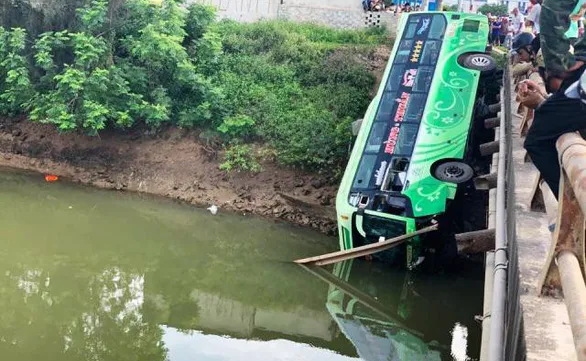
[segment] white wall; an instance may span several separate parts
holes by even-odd
[[[288,6],[300,6],[314,8],[318,8],[322,9],[325,8],[339,10],[348,10],[361,11],[362,9],[361,0],[337,0],[327,1],[305,0],[282,0],[282,4]]]
[[[263,19],[274,19],[279,18],[299,22],[309,22],[339,28],[363,28],[377,23],[385,26],[392,32],[396,31],[397,17],[389,13],[365,13],[362,8],[361,0],[333,0],[329,2],[320,2],[313,0],[191,0],[189,1],[215,6],[218,10],[218,17],[231,19],[243,22],[251,22]]]
[[[263,19],[273,19],[277,17],[278,13],[278,8],[281,0],[193,0],[191,1],[214,6],[218,9],[218,16],[221,18],[228,18],[243,22],[251,22]]]

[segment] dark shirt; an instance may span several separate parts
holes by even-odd
[[[501,27],[502,23],[501,21],[497,21],[493,22],[492,34],[494,35],[498,35]]]

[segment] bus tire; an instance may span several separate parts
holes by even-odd
[[[431,172],[434,177],[439,180],[443,182],[458,184],[464,183],[470,180],[474,177],[474,169],[470,165],[466,163],[461,160],[455,159],[444,159],[436,162],[432,167]]]
[[[464,55],[461,61],[461,65],[466,68],[480,71],[483,74],[489,73],[496,69],[496,61],[490,55],[482,53],[473,53]]]

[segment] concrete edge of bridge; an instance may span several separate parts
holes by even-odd
[[[540,176],[533,164],[525,162],[525,151],[523,145],[524,139],[520,131],[522,118],[510,116],[512,128],[512,157],[510,161],[513,168],[516,181],[510,185],[514,187],[515,199],[515,204],[510,206],[515,208],[516,242],[518,251],[519,281],[519,289],[521,305],[523,312],[523,322],[527,361],[573,361],[577,360],[568,313],[562,298],[542,297],[539,287],[542,270],[547,261],[552,235],[548,228],[557,212],[548,201],[547,213],[533,212],[530,207],[535,179]],[[518,109],[512,90],[508,100],[512,106],[508,109]]]

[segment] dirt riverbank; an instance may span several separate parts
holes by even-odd
[[[265,162],[261,173],[227,173],[220,170],[221,157],[211,155],[198,136],[197,132],[171,128],[156,135],[149,135],[139,131],[125,134],[103,132],[98,138],[79,134],[59,134],[52,126],[28,122],[24,118],[12,119],[2,118],[0,122],[0,165],[57,175],[64,179],[102,188],[142,192],[169,197],[204,207],[214,204],[222,211],[231,211],[243,214],[256,214],[314,228],[328,234],[335,234],[335,214],[334,203],[337,184],[326,178],[305,172],[282,168],[270,162]]]

